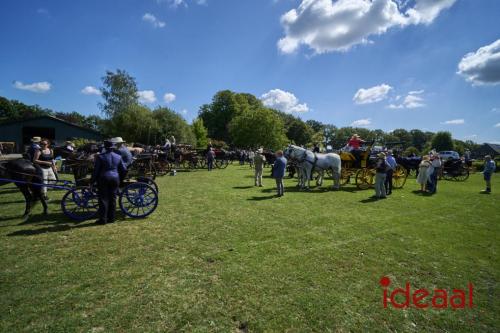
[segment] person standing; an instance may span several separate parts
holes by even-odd
[[[429,175],[427,185],[428,192],[432,194],[435,194],[437,190],[438,176],[440,172],[442,163],[438,153],[434,153],[431,157],[431,165],[429,169]]]
[[[493,161],[490,155],[485,155],[485,160],[483,172],[483,176],[486,184],[486,189],[481,192],[486,193],[491,193],[491,177],[493,173],[494,173],[496,169],[496,165],[494,159]]]
[[[377,155],[376,167],[375,184],[375,197],[379,199],[386,199],[386,192],[385,183],[387,175],[387,170],[390,168],[386,160],[386,154],[382,152]]]
[[[386,193],[387,195],[391,195],[392,194],[393,184],[393,174],[396,169],[397,165],[396,159],[394,157],[391,150],[390,149],[387,153],[386,161],[389,167],[388,167],[386,175],[385,186]]]
[[[206,157],[207,161],[208,171],[212,171],[213,169],[213,165],[215,157],[215,151],[214,153],[213,148],[209,148],[209,151],[208,149]]]
[[[31,139],[31,143],[26,153],[27,157],[27,159],[31,161],[32,162],[34,162],[35,153],[38,151],[39,152],[41,148],[40,146],[41,140],[42,142],[41,137],[36,136]]]
[[[54,162],[54,157],[53,152],[50,148],[47,140],[42,140],[40,143],[41,149],[35,151],[34,159],[33,162],[39,165],[41,169],[43,177],[43,181],[46,185],[57,180],[56,173],[56,168]],[[42,189],[42,193],[45,199],[48,200],[47,193],[47,188],[45,185]]]
[[[254,156],[253,161],[255,168],[255,186],[263,187],[262,186],[262,180],[264,164],[266,160],[265,156],[263,154],[263,148],[259,148],[261,149],[258,149]]]
[[[275,155],[276,159],[273,165],[272,174],[273,178],[275,178],[277,189],[277,196],[281,198],[284,194],[284,189],[283,180],[285,173],[287,163],[287,159],[283,156],[283,152],[282,150],[278,150]]]
[[[423,156],[422,160],[419,165],[417,180],[417,183],[420,184],[421,188],[420,192],[425,192],[428,178],[428,170],[431,165],[429,155],[424,155],[426,156]]]
[[[91,184],[97,183],[98,190],[99,212],[99,218],[97,222],[99,224],[113,223],[115,218],[116,202],[116,196],[119,185],[121,181],[124,177],[126,172],[126,167],[121,156],[114,151],[116,145],[110,141],[104,141],[104,146],[105,152],[96,156],[94,165],[94,169],[91,180]]]
[[[132,154],[131,153],[122,137],[116,137],[111,139],[111,141],[115,146],[116,144],[117,153],[121,156],[126,167],[127,168],[132,164],[133,160]]]

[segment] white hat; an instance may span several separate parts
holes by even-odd
[[[114,137],[113,139],[112,137],[110,141],[115,144],[124,143],[125,143],[125,142],[122,137]]]
[[[31,140],[31,142],[36,143],[40,143],[41,141],[41,137],[37,136],[33,137]]]
[[[261,154],[263,153],[263,148],[260,148],[256,151]]]

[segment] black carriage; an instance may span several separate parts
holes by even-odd
[[[446,180],[459,181],[464,181],[468,179],[469,175],[469,168],[465,161],[461,159],[450,159],[443,161],[441,171],[441,177]]]

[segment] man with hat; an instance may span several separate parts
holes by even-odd
[[[41,148],[40,147],[41,137],[37,136],[36,136],[31,139],[31,144],[28,149],[27,152],[28,159],[32,162],[34,162],[35,155],[38,150],[39,152]]]
[[[65,145],[64,149],[69,153],[73,153],[74,151],[75,145],[74,143],[70,141],[66,141],[65,144]]]
[[[253,158],[253,161],[255,169],[255,186],[263,187],[262,186],[262,179],[264,164],[266,162],[266,158],[263,154],[263,148],[259,148],[255,154]]]
[[[390,167],[386,160],[386,153],[380,152],[377,156],[376,166],[375,187],[375,197],[378,199],[386,199],[386,192],[385,183],[387,171]]]
[[[115,218],[116,202],[116,195],[120,182],[126,174],[126,167],[121,156],[114,151],[116,146],[112,141],[107,140],[103,142],[105,151],[103,153],[96,155],[93,174],[91,180],[91,184],[97,182],[99,206],[99,218],[97,222],[100,224],[113,223]]]
[[[116,146],[117,152],[122,158],[124,163],[127,168],[132,164],[133,160],[132,154],[126,145],[125,142],[122,137],[115,137],[111,139],[111,143],[112,143]]]

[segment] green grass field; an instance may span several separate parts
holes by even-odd
[[[160,204],[156,212],[145,220],[120,219],[116,224],[100,226],[91,221],[80,223],[70,221],[62,215],[58,206],[62,192],[51,192],[50,215],[42,216],[40,205],[35,208],[33,217],[25,224],[20,219],[24,206],[21,194],[8,190],[0,190],[0,264],[0,331],[6,332],[420,332],[500,332],[499,266],[500,236],[500,174],[494,175],[492,195],[478,194],[485,187],[479,173],[462,183],[441,181],[436,196],[424,196],[415,192],[418,186],[414,179],[408,179],[404,189],[395,191],[387,200],[371,201],[372,190],[358,191],[351,184],[340,191],[329,191],[326,187],[308,192],[297,192],[294,180],[286,180],[286,191],[284,198],[274,198],[274,180],[265,178],[265,188],[253,188],[252,172],[248,166],[231,166],[225,170],[190,172],[156,179],[160,187]],[[420,288],[464,289],[469,281],[474,284],[474,309],[383,309],[381,276],[388,276],[392,281],[391,290],[410,282],[413,290]]]

